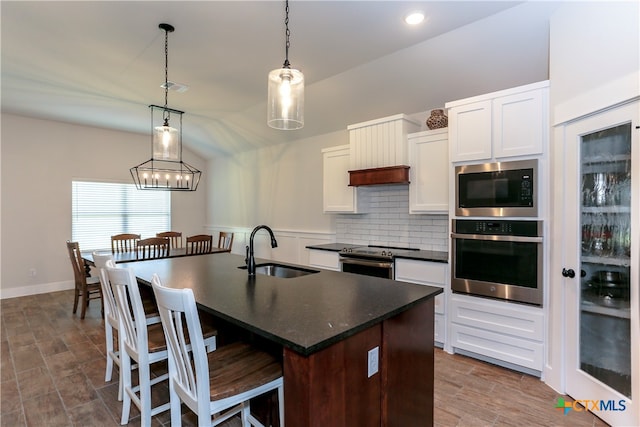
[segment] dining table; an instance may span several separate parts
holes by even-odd
[[[230,249],[220,248],[216,247],[211,249],[211,251],[206,253],[187,253],[187,248],[171,248],[168,255],[160,257],[158,258],[177,258],[189,256],[194,256],[221,253],[227,253],[231,251]],[[102,250],[96,250],[97,253],[108,253],[112,254],[115,264],[145,261],[145,259],[140,259],[135,251],[125,252],[113,252],[109,249]],[[94,266],[93,253],[95,251],[82,251],[82,257],[89,266]]]

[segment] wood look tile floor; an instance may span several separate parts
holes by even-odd
[[[1,300],[0,379],[0,425],[4,427],[33,426],[119,426],[121,404],[117,399],[117,367],[111,382],[104,382],[105,356],[104,326],[101,318],[99,301],[92,301],[84,321],[71,313],[73,298],[72,290],[47,294]],[[435,425],[439,427],[460,426],[607,426],[601,420],[589,413],[573,411],[566,415],[554,407],[559,395],[535,377],[505,369],[460,355],[451,355],[437,348],[435,354]],[[156,400],[168,399],[166,384],[154,386],[152,395]],[[153,426],[170,426],[170,416],[168,411],[153,418]],[[185,411],[183,426],[196,426],[196,419],[189,411]],[[133,404],[129,425],[140,425],[139,413]],[[232,420],[223,427],[240,426],[239,420]]]

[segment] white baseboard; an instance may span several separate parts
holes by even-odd
[[[41,294],[72,289],[75,286],[73,281],[62,281],[58,282],[13,288],[8,288],[0,289],[0,299],[6,299],[25,296]]]

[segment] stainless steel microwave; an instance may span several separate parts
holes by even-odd
[[[534,159],[528,160],[456,166],[455,171],[455,215],[460,216],[501,217],[537,217],[538,213],[537,193],[538,161]]]

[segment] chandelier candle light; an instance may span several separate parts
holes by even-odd
[[[289,14],[289,7],[288,0],[286,0],[285,7],[285,60],[282,68],[273,70],[269,73],[268,80],[268,117],[267,122],[270,127],[281,130],[293,130],[302,128],[304,125],[304,77],[302,72],[296,69],[291,68],[288,58],[288,54],[290,45]]]
[[[165,101],[164,106],[150,105],[151,117],[151,134],[152,138],[151,159],[130,169],[131,174],[138,189],[146,190],[195,191],[201,178],[201,171],[182,161],[182,119],[183,111],[168,108],[168,90],[169,86],[168,75],[168,33],[174,31],[174,27],[169,24],[161,23],[158,27],[165,32],[165,81],[163,86],[165,91]],[[160,125],[155,126],[155,121],[159,116],[163,117]],[[169,124],[171,119],[173,123],[173,127]]]

